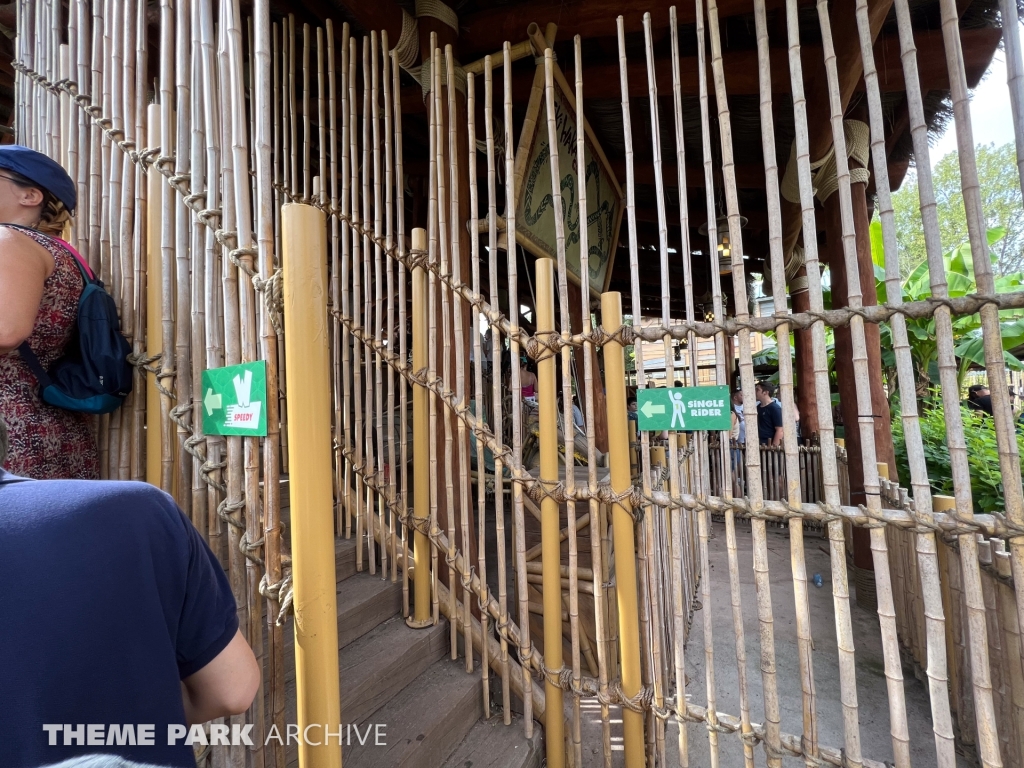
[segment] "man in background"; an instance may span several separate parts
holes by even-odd
[[[33,481],[0,471],[0,581],[6,588],[0,633],[0,689],[4,704],[0,724],[0,767],[32,768],[86,755],[110,755],[146,764],[195,768],[192,747],[179,738],[169,745],[170,726],[187,726],[247,711],[261,679],[258,664],[238,628],[237,610],[226,576],[198,532],[166,493],[144,483],[68,480]],[[7,452],[7,427],[0,418],[0,468]],[[112,738],[112,726],[118,726],[120,738]]]
[[[990,390],[987,385],[979,384],[975,384],[968,388],[968,399],[967,404],[969,409],[986,413],[991,416],[993,413]]]
[[[783,437],[783,425],[781,405],[774,398],[775,389],[772,384],[766,381],[758,381],[755,386],[755,395],[758,402],[757,407],[757,421],[759,444],[777,446],[781,444]]]

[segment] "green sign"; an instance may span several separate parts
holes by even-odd
[[[728,386],[700,386],[694,387],[642,389],[637,392],[638,417],[638,429],[646,431],[725,431],[731,429],[731,406]]]
[[[205,434],[244,436],[267,436],[266,407],[266,373],[264,360],[202,371],[203,430]]]

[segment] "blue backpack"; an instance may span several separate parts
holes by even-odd
[[[132,349],[120,331],[120,325],[114,300],[106,291],[101,281],[95,278],[75,249],[63,241],[52,239],[71,254],[84,280],[84,288],[78,302],[76,326],[63,355],[46,372],[26,340],[17,349],[39,384],[41,399],[48,404],[67,410],[97,415],[111,413],[119,407],[132,389],[133,377],[132,365],[127,361]]]

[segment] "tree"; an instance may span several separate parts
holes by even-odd
[[[1009,143],[1002,146],[978,145],[976,152],[979,182],[987,229],[1003,229],[1005,234],[1001,242],[993,250],[996,257],[994,269],[998,277],[1024,270],[1024,212],[1014,145]],[[957,152],[952,152],[941,158],[934,167],[933,176],[941,242],[944,253],[968,241],[968,235]],[[926,254],[916,175],[910,175],[900,190],[892,195],[900,256],[901,275],[906,278],[925,260]]]

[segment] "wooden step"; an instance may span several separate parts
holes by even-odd
[[[504,725],[502,715],[498,714],[487,720],[481,719],[475,723],[464,740],[443,764],[443,768],[540,768],[545,757],[541,725],[535,723],[532,738],[525,737],[523,719],[519,716],[514,716],[510,725]]]
[[[336,540],[335,556],[336,562],[335,566],[336,580],[339,583],[356,574],[356,540],[354,536],[350,539],[338,538]]]
[[[437,768],[457,748],[482,715],[482,684],[478,670],[468,675],[462,663],[444,659],[436,662],[399,693],[389,697],[385,705],[373,713],[365,723],[384,724],[382,746],[373,743],[348,745],[343,752],[343,764],[348,768]]]
[[[446,622],[421,630],[410,630],[401,617],[394,616],[341,649],[339,656],[339,664],[342,722],[349,724],[362,722],[427,668],[444,655],[448,648],[448,626]],[[292,640],[286,640],[285,658],[286,672],[287,722],[296,722],[294,662]]]
[[[402,600],[402,583],[362,574],[354,578],[348,578],[338,583],[337,590],[338,631],[339,649],[343,649],[384,622],[400,613]],[[294,631],[290,616],[284,634],[285,655],[288,671],[285,678],[293,681]],[[264,644],[266,645],[266,633],[264,629]]]
[[[385,706],[425,671],[445,655],[449,647],[448,623],[442,620],[437,626],[419,630],[409,629],[401,617],[394,616],[342,649],[339,655],[342,723],[348,725],[360,724],[372,720],[371,715]],[[286,723],[297,723],[293,656],[290,643],[286,651]],[[286,748],[289,767],[297,765],[297,747],[293,743]]]
[[[339,582],[337,595],[339,648],[344,648],[353,642],[374,629],[385,621],[400,614],[402,605],[402,581],[392,583],[389,578],[385,579],[361,573],[359,576]]]

